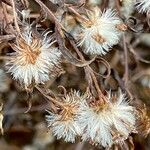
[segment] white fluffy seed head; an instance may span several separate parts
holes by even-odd
[[[108,98],[108,103],[107,103],[102,106],[98,103],[94,106],[89,106],[85,100],[81,105],[80,110],[80,114],[78,119],[80,124],[83,131],[82,139],[85,141],[89,140],[96,144],[100,144],[104,147],[108,147],[112,145],[114,143],[121,142],[127,139],[129,135],[134,129],[135,121],[135,117],[134,112],[133,114],[134,109],[131,105],[130,107],[127,101],[124,94],[120,93],[114,102],[112,95],[111,97],[111,93]]]
[[[29,27],[23,33],[21,37],[17,37],[16,40],[16,44],[13,44],[12,47],[15,52],[11,53],[11,60],[7,62],[6,67],[7,65],[8,72],[12,74],[13,78],[20,81],[23,85],[27,86],[34,82],[37,84],[39,83],[43,83],[48,80],[49,80],[50,76],[50,73],[53,73],[53,68],[59,64],[59,62],[61,54],[58,49],[53,47],[52,44],[55,42],[51,40],[53,39],[52,38],[47,36],[48,33],[42,35],[42,38],[37,37],[33,36],[33,34]]]
[[[118,43],[122,32],[121,30],[117,28],[118,26],[123,25],[123,24],[119,17],[117,17],[117,15],[115,11],[111,9],[108,9],[103,12],[100,11],[99,8],[95,7],[93,11],[88,13],[89,22],[81,25],[83,25],[83,27],[80,36],[79,46],[83,46],[84,48],[85,53],[95,54],[104,55],[109,51],[112,46]]]
[[[49,115],[46,116],[46,119],[48,123],[48,127],[51,129],[55,137],[56,135],[57,139],[63,138],[66,142],[75,142],[76,137],[81,135],[81,129],[78,123],[77,119],[79,108],[80,103],[85,97],[80,95],[80,93],[75,91],[73,91],[67,95],[65,96],[67,97],[63,98],[64,108],[61,108],[60,112],[57,114],[53,113],[49,111],[48,110]]]
[[[137,0],[136,5],[138,11],[142,13],[145,12],[149,12],[150,10],[150,0]]]

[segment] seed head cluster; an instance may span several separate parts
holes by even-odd
[[[118,96],[114,98],[109,94],[108,98],[107,96],[108,101],[104,104],[102,104],[98,101],[96,100],[90,103],[87,101],[90,96],[80,96],[78,92],[74,92],[73,94],[67,96],[64,102],[64,106],[67,106],[58,113],[60,114],[56,114],[49,112],[49,115],[47,115],[48,126],[51,127],[52,131],[57,138],[64,138],[64,140],[70,142],[74,142],[76,136],[81,136],[82,141],[87,141],[92,142],[92,143],[101,145],[104,147],[109,147],[114,143],[118,143],[123,141],[127,139],[130,134],[134,131],[135,120],[134,109],[133,107],[129,105],[128,100],[127,102],[124,94],[120,92]]]

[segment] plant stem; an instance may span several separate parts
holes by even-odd
[[[13,12],[14,17],[14,21],[16,29],[19,34],[21,34],[20,31],[20,30],[17,20],[17,16],[15,4],[14,0],[11,0]]]
[[[62,107],[63,108],[64,107],[63,103],[55,99],[50,96],[47,95],[42,89],[37,86],[35,86],[36,88],[42,95],[55,104]]]

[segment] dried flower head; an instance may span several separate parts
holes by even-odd
[[[85,142],[86,140],[91,141],[95,144],[99,144],[105,147],[111,146],[114,143],[121,142],[128,138],[129,134],[134,130],[135,120],[135,116],[133,113],[134,109],[131,105],[130,107],[128,103],[126,100],[125,95],[120,92],[118,96],[119,97],[112,97],[110,93],[108,97],[107,96],[108,102],[103,104],[96,100],[90,104],[84,101],[81,106],[80,108],[80,112],[79,121],[83,132],[82,138]]]
[[[62,138],[67,142],[75,142],[76,136],[82,135],[81,134],[81,129],[78,123],[77,119],[80,102],[81,101],[84,99],[84,96],[81,96],[79,92],[75,91],[73,93],[73,91],[67,95],[65,96],[67,97],[63,98],[63,106],[57,114],[53,113],[49,111],[48,110],[49,115],[46,116],[46,119],[48,123],[48,127],[50,127],[53,133],[57,138],[58,139]]]
[[[14,79],[18,80],[26,86],[30,85],[33,81],[37,84],[39,83],[43,83],[48,80],[49,80],[50,74],[52,72],[54,72],[53,68],[58,65],[61,54],[57,48],[51,46],[56,41],[52,41],[52,38],[47,36],[48,33],[44,34],[41,38],[34,36],[31,30],[28,28],[27,30],[23,32],[22,36],[17,37],[16,40],[16,44],[11,45],[13,49],[16,52],[11,53],[11,60],[7,62],[8,71],[12,74]]]
[[[114,10],[110,9],[108,9],[103,12],[101,12],[96,6],[93,11],[88,13],[88,15],[89,21],[85,23],[82,23],[82,27],[83,26],[79,43],[79,46],[83,46],[84,48],[85,53],[95,54],[104,55],[109,51],[112,46],[118,43],[122,32],[121,30],[125,30],[126,28],[126,27],[122,22],[119,17],[117,17],[116,13]]]
[[[139,133],[145,137],[147,137],[150,132],[150,118],[148,114],[148,112],[145,105],[144,104],[144,108],[142,108],[138,109],[137,114],[137,119],[138,117],[137,122],[137,129]]]
[[[137,0],[136,5],[136,6],[139,11],[139,12],[143,13],[144,12],[149,12],[150,8],[150,1],[148,0]]]

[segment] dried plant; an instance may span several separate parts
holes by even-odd
[[[38,131],[41,126],[41,121],[45,123],[49,130],[49,135],[57,137],[57,141],[52,137],[48,137],[57,142],[60,140],[67,142],[74,143],[73,147],[67,149],[90,149],[90,143],[93,149],[136,149],[137,145],[145,146],[141,141],[146,141],[150,131],[150,120],[148,112],[150,95],[150,71],[149,67],[150,61],[149,45],[150,29],[150,0],[94,0],[26,0],[2,0],[0,3],[0,71],[0,98],[1,102],[0,117],[0,129],[2,134],[9,134],[14,132],[18,132],[22,129],[24,133],[31,133],[32,144],[20,147],[24,149],[41,149],[46,150],[50,143],[44,135],[46,132],[42,122],[43,140],[38,136],[42,133]],[[24,102],[26,100],[29,108],[26,108]],[[59,150],[63,142],[56,146]],[[46,114],[46,118],[44,119],[42,111]],[[35,137],[32,136],[34,131]]]

